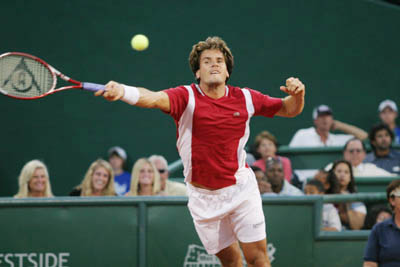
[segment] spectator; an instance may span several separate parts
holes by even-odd
[[[343,151],[343,158],[351,163],[353,171],[353,175],[356,177],[377,176],[383,177],[390,176],[395,175],[383,169],[378,167],[372,163],[367,163],[363,162],[366,157],[366,149],[364,144],[359,138],[353,138],[346,142]],[[332,166],[332,163],[325,168],[329,171]]]
[[[261,195],[263,195],[276,194],[272,192],[271,184],[269,183],[265,174],[259,167],[255,166],[251,166],[251,168],[253,171],[257,180],[258,185],[259,189]]]
[[[117,195],[122,196],[126,194],[129,190],[130,186],[130,181],[131,177],[130,173],[124,170],[124,165],[127,159],[127,155],[124,149],[118,146],[113,147],[108,150],[109,162],[110,163],[114,172],[114,185]]]
[[[354,136],[362,140],[366,139],[368,135],[365,131],[355,126],[338,121],[333,119],[332,111],[331,108],[326,105],[321,105],[314,108],[312,116],[314,121],[314,127],[298,130],[293,137],[289,145],[291,147],[312,147],[335,146],[343,146],[345,142]],[[334,134],[329,131],[338,130],[347,134]]]
[[[400,266],[400,180],[395,180],[390,183],[386,190],[389,203],[393,211],[393,217],[375,225],[370,233],[364,253],[364,267],[375,267],[396,266]]]
[[[98,159],[92,163],[87,171],[81,184],[74,188],[72,192],[70,192],[69,196],[114,196],[116,195],[114,187],[114,177],[113,170],[110,164],[106,161],[102,159]]]
[[[270,157],[278,157],[282,163],[283,166],[285,179],[290,183],[292,176],[292,170],[291,163],[289,158],[276,155],[278,147],[278,143],[276,137],[267,131],[263,131],[256,136],[254,145],[255,147],[255,152],[261,157],[257,161],[253,163],[253,167],[254,166],[260,167],[262,171],[266,172],[266,160]]]
[[[372,127],[369,134],[369,138],[371,146],[373,151],[366,155],[365,162],[372,163],[381,168],[391,173],[395,173],[396,175],[400,175],[400,152],[392,149],[392,144],[394,135],[390,128],[385,124],[379,124]]]
[[[42,162],[38,160],[31,160],[24,165],[19,176],[18,180],[19,184],[19,188],[18,193],[13,198],[20,198],[43,197],[54,197],[51,188],[48,171],[46,165]]]
[[[371,230],[374,225],[392,217],[392,212],[390,208],[387,205],[383,204],[377,204],[373,206],[372,206],[367,215],[365,221],[363,229],[366,229]]]
[[[352,203],[342,203],[338,204],[339,216],[340,216],[343,227],[349,228],[353,230],[358,230],[362,228],[367,211],[365,205],[361,202],[354,202]],[[339,194],[346,194],[357,193],[356,187],[351,165],[348,161],[344,160],[337,160],[333,165],[331,170],[336,176],[339,182]]]
[[[336,176],[333,172],[329,172],[321,169],[315,174],[314,178],[322,183],[325,191],[323,192],[326,194],[336,194],[338,191],[339,193],[339,184],[338,180]]]
[[[285,180],[284,175],[283,167],[282,163],[279,158],[275,158],[271,157],[267,159],[266,164],[266,174],[268,182],[271,184],[272,190],[276,194],[284,196],[303,195],[302,191],[301,191],[297,188],[289,183],[289,182]]]
[[[400,128],[396,124],[396,119],[398,115],[398,109],[396,103],[393,101],[388,99],[381,102],[378,108],[379,114],[379,116],[382,122],[383,123],[389,126],[389,127],[392,131],[394,134],[394,141],[396,144],[400,144]]]
[[[160,175],[156,167],[146,158],[139,158],[135,163],[132,170],[131,183],[130,191],[125,196],[143,196],[158,195],[161,190],[161,186]]]
[[[335,207],[330,203],[325,203],[324,205],[323,203],[322,225],[322,230],[325,231],[341,231],[342,227],[340,219],[337,211]],[[318,180],[314,179],[308,181],[304,189],[305,194],[308,195],[323,195],[324,193],[324,187],[322,183]]]
[[[174,196],[183,196],[187,195],[186,188],[186,187],[183,183],[172,181],[169,180],[168,162],[167,161],[163,156],[159,155],[153,155],[149,157],[149,161],[152,162],[157,169],[160,175],[160,179],[161,183],[160,184],[161,195]]]

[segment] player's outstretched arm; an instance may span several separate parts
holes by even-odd
[[[286,81],[286,86],[280,86],[280,90],[290,95],[282,99],[283,103],[282,107],[276,114],[277,116],[288,117],[294,117],[298,115],[303,111],[304,105],[305,87],[303,83],[297,78],[290,77]]]
[[[162,91],[157,92],[151,91],[145,88],[139,87],[134,87],[126,86],[122,84],[112,81],[106,84],[105,90],[96,91],[95,96],[103,96],[106,100],[112,101],[121,100],[129,104],[141,107],[148,108],[157,108],[163,111],[168,112],[170,111],[170,104],[168,95]]]

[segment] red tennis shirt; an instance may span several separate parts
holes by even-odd
[[[174,118],[177,128],[177,148],[183,163],[184,169],[185,182],[194,182],[209,188],[217,189],[236,184],[241,177],[243,168],[247,168],[245,146],[250,134],[249,122],[251,117],[259,115],[269,117],[273,117],[282,106],[282,99],[270,97],[252,89],[235,87],[227,85],[225,95],[218,99],[212,99],[203,92],[196,83],[189,86],[181,86],[165,90],[169,97],[171,110],[169,114]]]

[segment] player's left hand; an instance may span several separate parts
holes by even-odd
[[[286,86],[280,86],[280,90],[290,95],[295,96],[303,94],[304,96],[305,92],[305,85],[297,78],[291,77],[286,80]]]

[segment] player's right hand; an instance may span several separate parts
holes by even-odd
[[[124,95],[124,86],[121,84],[113,81],[109,81],[105,86],[105,88],[104,90],[100,90],[95,93],[95,96],[101,96],[101,95],[106,99],[110,101],[115,101],[121,99]]]

